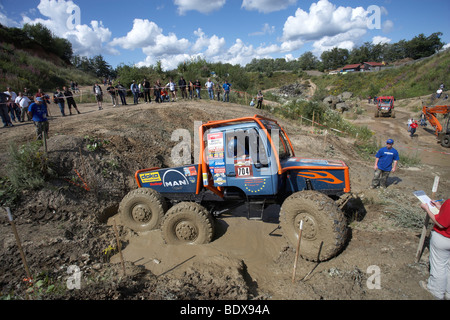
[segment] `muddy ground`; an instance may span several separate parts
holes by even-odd
[[[450,189],[449,150],[438,145],[433,134],[423,128],[418,129],[417,136],[411,139],[406,130],[406,119],[419,115],[413,108],[421,99],[397,102],[397,118],[373,119],[374,106],[362,101],[357,102],[365,111],[350,121],[371,128],[381,143],[388,138],[394,138],[397,151],[421,158],[420,166],[407,167],[400,163],[399,171],[391,175],[387,190],[368,190],[373,173],[373,159],[364,159],[355,152],[353,138],[334,136],[290,120],[278,119],[292,139],[297,156],[342,159],[349,165],[352,190],[359,198],[358,206],[349,218],[351,237],[344,251],[331,260],[317,263],[299,259],[295,281],[291,281],[296,249],[289,245],[278,225],[278,206],[266,208],[263,221],[247,220],[244,207],[236,209],[234,215],[226,215],[216,219],[216,234],[211,244],[195,246],[176,246],[164,244],[159,230],[138,234],[121,225],[120,219],[115,215],[118,203],[127,192],[137,187],[134,178],[135,171],[143,168],[171,166],[172,132],[180,128],[194,132],[194,121],[218,120],[258,114],[273,117],[268,113],[250,107],[204,100],[131,105],[114,108],[106,100],[102,111],[93,104],[79,105],[82,114],[62,117],[56,105],[51,103],[50,137],[48,147],[52,171],[48,178],[49,186],[40,190],[23,192],[19,202],[11,208],[29,268],[34,280],[32,285],[23,279],[27,277],[11,227],[4,213],[0,214],[0,291],[3,298],[24,299],[149,300],[432,300],[431,296],[419,286],[419,281],[428,278],[428,251],[426,247],[419,263],[414,260],[421,232],[420,225],[424,216],[412,191],[423,190],[430,194],[435,175],[441,176],[437,197],[448,198]],[[1,162],[5,163],[10,140],[22,145],[36,138],[31,121],[0,131]],[[81,288],[68,290],[67,285],[73,275],[67,273],[69,266],[77,266],[81,272]],[[394,217],[405,212],[419,215],[419,221],[414,228],[398,222]],[[124,275],[113,226],[117,225],[125,268]]]

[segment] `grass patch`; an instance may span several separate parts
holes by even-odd
[[[384,206],[387,208],[384,212],[386,216],[394,222],[395,226],[403,228],[411,229],[416,230],[421,229],[424,223],[425,216],[425,212],[420,208],[418,200],[416,205],[411,205],[411,201],[405,201],[405,196],[396,190],[395,189],[387,191],[382,191],[382,196],[385,200]]]
[[[35,190],[44,187],[46,183],[46,178],[51,171],[47,157],[42,150],[42,141],[34,141],[18,147],[15,143],[10,143],[8,151],[9,158],[6,165],[7,171],[7,177],[0,177],[0,191],[1,205],[12,205],[18,201],[23,190]]]
[[[34,141],[21,146],[18,146],[13,143],[9,144],[9,161],[7,165],[8,177],[13,187],[18,190],[31,189],[37,189],[42,187],[45,183],[45,177],[48,172],[48,159],[44,152],[41,149],[42,145],[42,141]]]

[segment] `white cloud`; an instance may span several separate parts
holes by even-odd
[[[158,27],[155,23],[146,19],[145,20],[139,19],[134,19],[132,28],[125,37],[115,38],[111,41],[111,45],[114,46],[118,45],[125,49],[133,49],[145,47],[157,44],[156,43],[156,39],[162,34],[162,29]]]
[[[394,23],[390,20],[385,20],[382,25],[382,29],[383,33],[387,33],[391,32],[394,27]]]
[[[223,51],[226,43],[224,38],[219,38],[218,36],[214,35],[208,38],[205,34],[201,28],[200,28],[193,32],[198,38],[194,44],[191,48],[191,52],[194,54],[202,51],[206,48],[205,54],[208,56],[213,56],[218,54]]]
[[[261,31],[254,32],[249,34],[249,36],[259,36],[269,34],[273,34],[275,31],[275,26],[271,26],[267,23],[265,23]]]
[[[300,39],[293,41],[285,41],[281,44],[280,48],[282,52],[288,52],[295,51],[299,49],[304,45],[304,41]]]
[[[262,45],[256,48],[252,45],[245,44],[241,39],[237,39],[231,47],[227,48],[225,38],[220,38],[216,35],[209,36],[205,34],[203,30],[200,28],[193,32],[197,38],[195,42],[190,42],[185,39],[177,39],[173,33],[167,36],[160,34],[155,41],[158,45],[145,47],[142,50],[147,56],[144,61],[137,63],[137,66],[145,66],[154,65],[157,61],[161,61],[162,69],[167,70],[174,69],[181,63],[199,58],[209,61],[244,65],[250,62],[254,58],[270,58],[270,54],[277,53],[282,49],[276,45],[272,45],[266,46]]]
[[[243,0],[242,5],[241,7],[247,10],[253,10],[258,11],[264,13],[269,13],[271,12],[283,10],[287,8],[288,6],[293,5],[298,1],[296,0]]]
[[[284,56],[284,58],[287,62],[296,60],[292,54],[288,54]]]
[[[377,45],[377,44],[381,44],[390,43],[392,40],[389,38],[381,36],[374,36],[372,40],[372,44]]]
[[[295,16],[291,16],[286,20],[283,31],[283,39],[287,41],[300,39],[309,40],[317,40],[325,36],[332,37],[342,33],[355,29],[367,29],[367,11],[361,7],[354,8],[348,7],[338,7],[326,0],[320,0],[316,3],[312,3],[308,13],[300,8],[295,11]]]
[[[49,19],[38,18],[33,20],[25,15],[23,17],[22,24],[35,24],[40,23],[45,26],[57,36],[68,40],[71,42],[74,54],[77,55],[91,56],[105,53],[114,54],[118,54],[118,51],[106,44],[109,40],[111,36],[110,30],[104,27],[101,21],[91,21],[90,26],[78,24],[74,25],[73,20],[74,12],[80,12],[80,8],[71,1],[57,0],[41,0],[37,8],[40,14]]]
[[[188,11],[197,11],[204,14],[207,14],[216,10],[218,10],[225,5],[226,1],[227,0],[174,0],[174,4],[179,7],[177,10],[180,15],[184,15]]]
[[[370,6],[366,9],[360,6],[356,7],[345,6],[337,6],[328,0],[320,0],[311,4],[308,11],[298,8],[293,16],[289,16],[284,23],[281,48],[287,51],[292,51],[298,49],[305,43],[312,42],[313,52],[319,57],[322,52],[333,49],[335,47],[351,50],[356,46],[372,27],[374,15]],[[385,20],[382,26],[383,32],[389,32],[393,27],[393,22],[389,20]],[[374,37],[375,41],[386,42],[391,41],[387,37]],[[388,15],[386,8],[381,7],[379,11],[379,15]]]
[[[349,31],[332,36],[327,36],[323,37],[319,40],[315,41],[313,44],[313,52],[318,56],[320,56],[322,52],[326,51],[331,50],[336,47],[338,48],[350,50],[354,48],[356,44],[356,40],[361,38],[367,31],[363,29],[355,29]]]
[[[176,55],[181,54],[189,48],[190,44],[187,39],[178,39],[175,34],[172,33],[167,36],[161,34],[156,37],[155,41],[155,45],[152,45],[142,48],[143,52],[147,55],[151,56],[172,55]]]
[[[139,67],[154,65],[156,65],[157,61],[161,61],[161,65],[163,70],[171,70],[176,69],[179,64],[188,61],[190,61],[193,57],[187,54],[178,54],[176,55],[164,55],[156,57],[152,56],[147,56],[144,61],[143,61],[136,63],[136,66]]]

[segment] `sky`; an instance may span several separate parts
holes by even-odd
[[[165,0],[153,1],[135,0],[129,1],[107,0],[34,0],[0,0],[0,24],[9,27],[21,27],[26,23],[32,24],[41,23],[51,30],[56,36],[70,40],[75,55],[91,57],[100,54],[114,68],[121,64],[141,66],[155,66],[159,60],[164,70],[173,70],[181,63],[200,58],[213,63],[218,62],[245,65],[254,59],[273,58],[297,59],[308,50],[320,58],[321,53],[334,47],[351,49],[366,43],[393,43],[403,40],[409,40],[422,33],[428,36],[435,32],[443,32],[441,39],[445,44],[450,43],[450,1],[446,0],[287,0]]]

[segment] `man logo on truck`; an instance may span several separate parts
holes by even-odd
[[[170,170],[166,171],[163,176],[163,187],[180,188],[178,187],[189,185],[189,182],[185,176],[180,172],[176,170]]]

